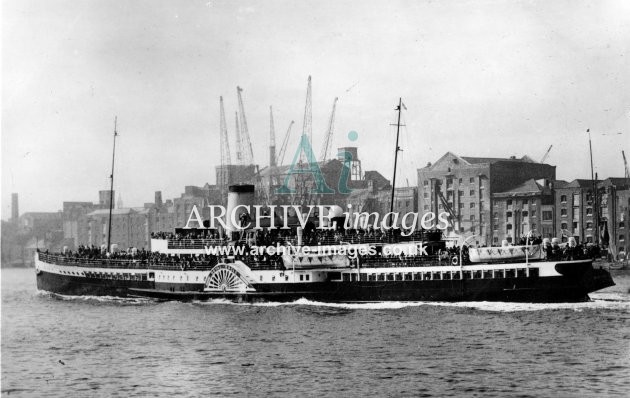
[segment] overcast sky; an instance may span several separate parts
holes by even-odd
[[[313,127],[315,152],[318,156],[334,97],[339,96],[334,139],[335,147],[349,145],[348,131],[356,131],[363,170],[375,169],[390,178],[393,166],[395,106],[401,95],[408,110],[404,113],[402,183],[416,184],[416,169],[450,151],[460,155],[501,157],[529,155],[538,161],[553,144],[547,163],[556,165],[558,179],[590,178],[587,127],[592,131],[595,168],[601,177],[623,176],[622,148],[630,155],[630,1],[282,1],[108,1],[10,0],[2,2],[2,219],[10,216],[10,192],[20,193],[20,211],[58,211],[64,201],[98,201],[97,190],[108,189],[114,115],[119,116],[115,188],[127,207],[153,201],[153,191],[162,190],[164,199],[179,196],[184,186],[214,183],[214,166],[219,164],[219,95],[224,97],[234,160],[234,117],[237,85],[242,87],[256,164],[268,165],[269,105],[274,106],[277,141],[281,140],[291,119],[301,128],[307,77],[313,75]],[[291,157],[296,146],[299,128],[295,127],[286,158]]]

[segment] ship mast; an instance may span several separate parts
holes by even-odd
[[[393,173],[392,186],[391,196],[390,209],[390,213],[393,213],[394,203],[395,188],[396,176],[397,163],[398,153],[401,150],[399,146],[399,134],[401,123],[400,125],[401,118],[402,102],[402,98],[399,98],[399,103],[396,109],[398,110],[398,118],[396,126],[397,126],[396,140],[395,155],[394,169]]]
[[[593,237],[595,245],[599,245],[599,220],[597,198],[596,182],[596,178],[594,175],[593,160],[591,138],[590,129],[587,129],[587,133],[589,134],[589,145],[590,159],[591,173],[592,191],[592,195],[591,197],[593,205],[592,204],[593,212],[593,218],[595,229],[595,233]]]
[[[109,214],[108,229],[107,252],[111,251],[111,227],[112,221],[113,199],[113,195],[114,173],[115,149],[115,145],[117,134],[117,115],[114,122],[114,136],[113,145],[112,162],[112,166],[110,178],[111,179],[110,192]]]

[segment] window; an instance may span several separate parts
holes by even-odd
[[[509,211],[507,212],[506,213],[506,217],[508,218],[512,217],[512,213],[513,212]]]
[[[459,190],[458,193],[458,195],[461,196],[459,197],[464,196],[464,192],[463,190]]]
[[[552,215],[552,211],[548,210],[542,212],[542,220],[545,221],[552,221],[553,216]]]
[[[493,218],[497,219],[498,217],[498,213],[494,212],[496,213],[493,213]]]
[[[566,203],[567,201],[567,196],[565,195],[561,195],[561,198],[560,199],[562,203]]]
[[[572,215],[574,220],[578,220],[579,218],[580,211],[579,207],[573,207],[572,211]]]
[[[580,194],[578,193],[573,193],[573,205],[579,205],[580,203]]]
[[[528,211],[522,211],[522,214],[523,218],[528,217]]]
[[[438,207],[438,209],[442,210],[443,209],[443,205],[441,204],[439,204]]]
[[[561,211],[561,215],[562,217],[566,217],[567,215],[567,210],[566,208],[562,208]]]
[[[471,227],[470,231],[472,232],[470,233],[474,233],[472,234],[476,233],[476,229],[473,225],[473,227]]]
[[[475,208],[475,203],[473,202],[470,203],[470,208],[473,209],[471,208]]]
[[[463,233],[464,231],[464,227],[460,227],[460,233]]]
[[[586,224],[586,228],[588,229],[592,229],[593,224],[591,223],[593,222],[587,222]]]
[[[619,241],[621,242],[625,241],[625,235],[621,234],[623,235],[619,235]]]
[[[537,225],[536,223],[532,223],[531,228],[532,230],[536,230],[537,229]]]
[[[572,225],[574,230],[577,230],[578,226],[578,222],[573,222]]]
[[[475,215],[470,215],[470,221],[475,221]]]
[[[593,209],[591,208],[587,208],[586,210],[586,214],[587,216],[591,216],[593,212]]]
[[[493,244],[498,244],[498,237],[493,237]]]
[[[507,223],[506,228],[508,231],[511,230],[512,230],[512,224],[508,224]]]
[[[498,231],[498,226],[499,225],[495,224],[493,226],[493,231]]]
[[[480,204],[479,208],[482,209],[484,209],[484,201],[480,201],[479,205]]]
[[[476,193],[475,190],[470,190],[470,196],[475,196]]]
[[[460,209],[464,209],[465,206],[464,203],[459,203],[459,207]]]
[[[428,192],[424,192],[423,195],[424,198],[428,198],[429,196]]]
[[[562,222],[564,223],[561,223],[561,229],[567,229],[568,226],[566,222]]]
[[[620,221],[622,222],[619,222],[619,228],[621,229],[625,228],[625,224],[624,221]]]
[[[473,177],[471,177],[469,181],[472,185],[475,181],[475,178]]]
[[[423,186],[427,187],[429,185],[429,181],[428,180],[424,180],[423,182]]]
[[[462,184],[463,183],[463,179],[461,178],[459,178],[458,181],[459,184]]]
[[[588,244],[589,243],[592,243],[593,241],[593,237],[591,236],[587,236],[586,240]]]
[[[429,210],[429,205],[424,205],[423,208],[426,212],[427,211]]]

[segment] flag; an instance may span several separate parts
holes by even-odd
[[[402,108],[403,106],[404,110],[408,110],[407,109],[404,103],[400,102],[402,103]]]

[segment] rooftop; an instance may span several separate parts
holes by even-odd
[[[465,166],[476,165],[493,164],[499,162],[508,162],[531,163],[538,163],[530,157],[526,155],[520,158],[513,156],[507,158],[489,157],[479,157],[459,156],[449,151],[434,163],[430,163],[420,169],[433,169],[437,165],[444,162],[460,164]]]
[[[125,215],[133,213],[145,214],[149,212],[149,209],[142,207],[135,207],[131,208],[126,208],[112,209],[112,215]],[[109,216],[109,209],[99,209],[101,210],[96,210],[87,214],[87,216]]]
[[[519,196],[530,195],[543,194],[550,193],[550,190],[539,183],[535,179],[530,179],[506,191],[496,193],[493,195],[500,196]]]

